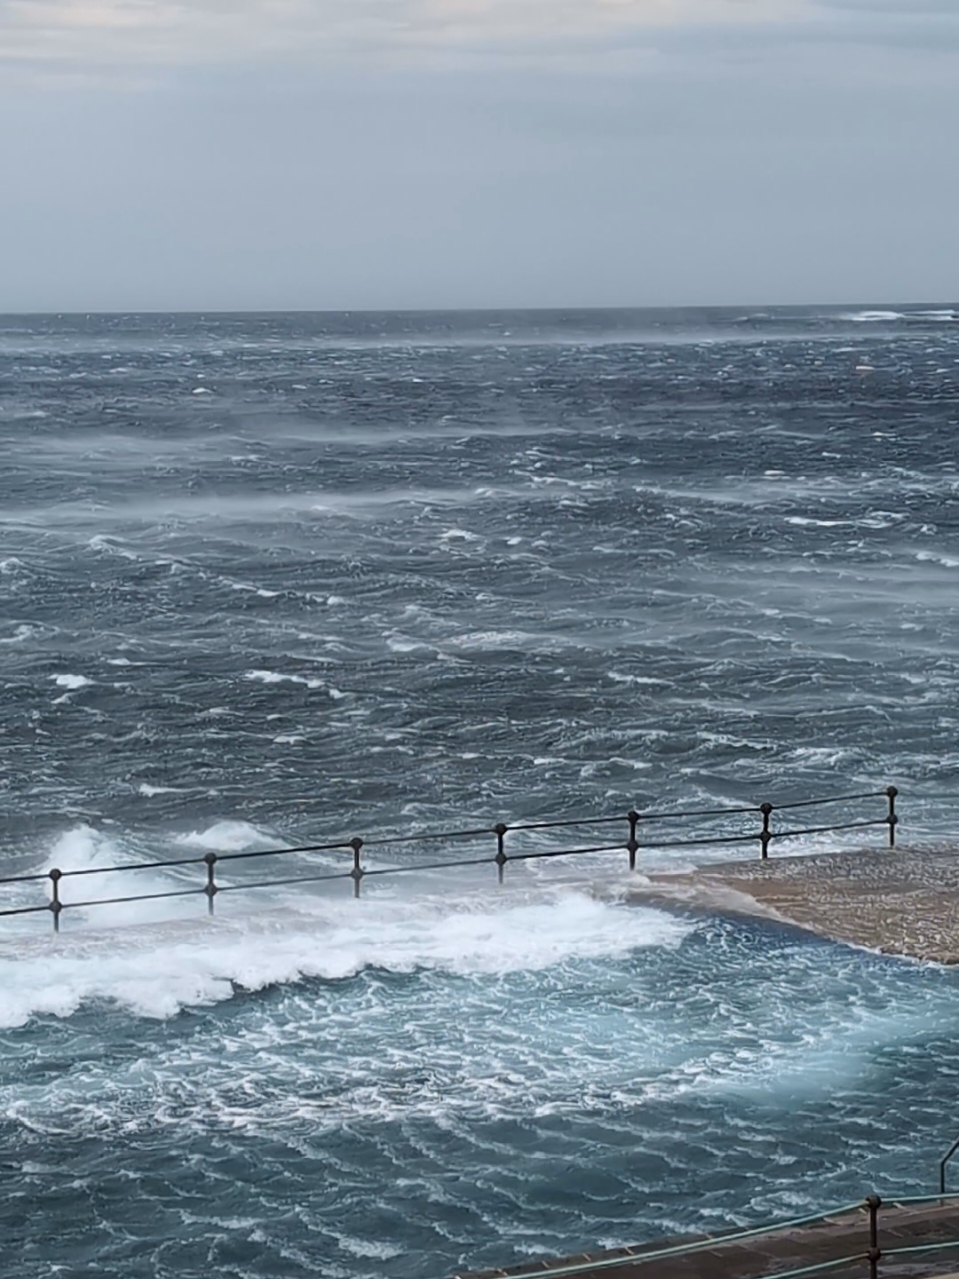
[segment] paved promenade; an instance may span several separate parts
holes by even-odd
[[[775,857],[707,866],[684,874],[653,873],[631,892],[631,900],[720,912],[756,915],[800,926],[833,940],[861,945],[887,953],[950,964],[959,962],[959,855],[954,848],[935,847],[888,850],[874,847],[857,852],[793,857]]]

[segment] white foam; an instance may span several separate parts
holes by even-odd
[[[865,310],[841,317],[855,322],[866,323],[889,322],[905,319],[904,313],[888,310]]]
[[[139,561],[140,556],[116,543],[115,539],[105,535],[98,534],[89,539],[87,545],[90,550],[101,551],[135,561]]]
[[[790,516],[785,518],[785,523],[795,526],[802,527],[808,526],[825,528],[842,527],[849,527],[853,525],[854,521],[837,519],[831,520],[818,519],[810,517],[798,516]]]
[[[129,929],[82,930],[68,911],[60,937],[25,938],[21,931],[15,943],[0,943],[0,1026],[21,1025],[36,1012],[66,1017],[88,1000],[108,999],[139,1015],[160,1019],[172,1016],[185,1006],[206,1005],[231,998],[237,985],[249,991],[311,977],[343,979],[370,967],[405,973],[426,969],[466,976],[543,970],[565,961],[623,957],[638,947],[678,945],[693,925],[651,909],[598,901],[581,890],[562,888],[534,898],[519,886],[491,902],[488,894],[439,899],[410,897],[389,899],[297,898],[295,906],[240,915],[235,901],[220,907],[219,917]]]
[[[275,837],[265,834],[250,823],[237,820],[221,820],[202,831],[194,831],[177,837],[176,842],[184,846],[219,852],[235,852],[248,850],[258,846],[283,847],[282,841],[278,842]]]
[[[275,598],[281,595],[279,591],[258,587],[250,583],[234,582],[229,584],[233,590],[256,594],[259,598]]]
[[[302,685],[310,689],[318,689],[323,687],[324,681],[320,679],[279,673],[268,670],[252,670],[245,672],[244,677],[247,681],[259,682],[270,685],[284,682]]]
[[[64,688],[70,690],[77,690],[90,685],[94,682],[85,676],[65,673],[66,674],[59,674],[49,677],[54,681],[58,687]]]
[[[0,643],[5,644],[13,644],[22,643],[33,637],[38,633],[36,628],[28,624],[19,624],[11,636],[0,637]]]
[[[64,917],[64,927],[82,928],[89,915],[82,903],[126,896],[168,892],[186,886],[182,880],[160,869],[118,874],[114,868],[130,863],[131,857],[111,836],[83,824],[62,834],[52,845],[42,867],[44,871],[56,868],[64,872],[83,872],[76,875],[68,875],[60,881],[59,898],[65,904],[75,904]],[[116,903],[96,907],[95,923],[100,926],[125,926],[168,918],[172,915],[183,914],[183,898]]]
[[[476,631],[450,637],[445,643],[456,648],[468,650],[495,651],[501,649],[529,649],[543,646],[543,637],[520,631],[491,631]]]
[[[448,542],[457,541],[475,542],[479,540],[479,536],[466,530],[459,528],[452,528],[447,530],[440,535],[440,540]]]
[[[429,645],[396,631],[391,631],[383,634],[389,651],[400,653],[407,653],[422,649],[430,649]]]
[[[915,554],[916,561],[932,563],[951,569],[959,567],[959,559],[939,552],[931,551],[920,551]]]
[[[365,1259],[387,1260],[402,1255],[403,1249],[380,1241],[370,1240],[363,1240],[341,1233],[331,1231],[332,1236],[344,1250],[357,1257]]]

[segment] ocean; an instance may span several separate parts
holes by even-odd
[[[959,310],[917,307],[679,311],[3,317],[0,321],[0,874],[90,870],[62,883],[65,902],[197,886],[199,870],[152,864],[197,856],[675,807],[730,808],[899,786],[902,843],[952,838],[958,806]],[[377,878],[284,885],[275,880],[350,868],[338,850],[221,864],[222,884],[270,883],[218,896],[212,920],[202,895],[65,909],[58,937],[48,913],[0,917],[0,1228],[8,1277],[415,1279],[812,1211],[873,1191],[934,1191],[939,1157],[958,1131],[959,973],[823,941],[788,928],[632,906],[625,852],[508,863],[502,888],[492,864]],[[815,834],[773,847],[774,855],[830,848],[881,856],[881,830]],[[459,845],[431,840],[365,850],[371,868],[458,855]],[[639,851],[638,871],[729,857],[728,845]],[[43,884],[2,885],[2,908],[45,902]],[[829,810],[836,822],[885,812],[875,800]],[[134,861],[149,868],[118,877],[95,872]]]

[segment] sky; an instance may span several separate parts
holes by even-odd
[[[370,309],[953,302],[959,301],[959,0],[0,0],[0,312],[169,310]]]

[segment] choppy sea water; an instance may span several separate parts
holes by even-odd
[[[2,873],[13,875],[317,842],[672,805],[727,806],[899,785],[903,840],[952,836],[957,804],[959,311],[942,309],[552,314],[7,318],[0,321],[0,650]],[[625,854],[510,864],[502,891],[492,867],[367,881],[359,903],[342,883],[223,894],[211,922],[202,897],[66,910],[58,940],[46,915],[0,918],[0,1223],[9,1275],[418,1277],[816,1209],[875,1189],[933,1190],[937,1157],[953,1135],[959,1011],[958,975],[747,922],[677,916],[628,906]],[[142,892],[194,883],[194,868],[136,872]],[[90,875],[63,890],[110,896],[119,877]],[[341,853],[284,858],[284,869],[338,868]],[[803,840],[791,850],[882,842],[853,834]],[[28,883],[3,889],[10,906],[44,898]],[[414,854],[386,846],[370,862],[393,865]],[[222,870],[225,883],[252,877],[253,861]],[[641,853],[643,868],[693,855]]]

